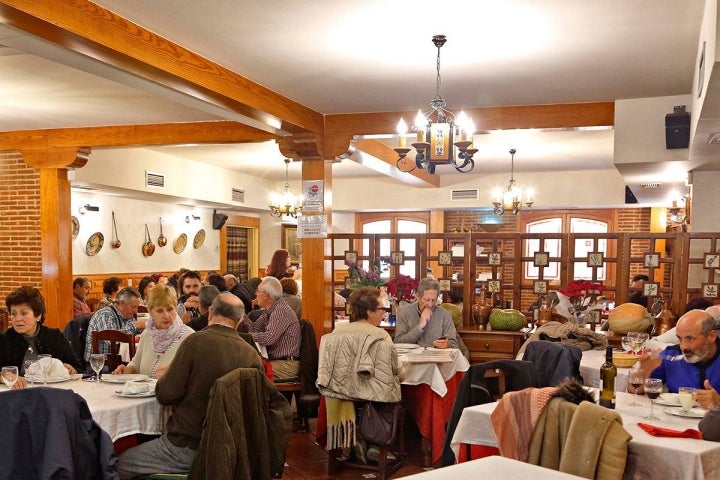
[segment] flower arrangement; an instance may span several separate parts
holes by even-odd
[[[390,259],[386,257],[378,257],[370,263],[369,269],[365,270],[359,262],[346,261],[349,277],[345,287],[352,289],[368,286],[380,287],[386,284],[388,279],[380,277],[382,273],[387,271],[390,263]]]
[[[572,305],[575,314],[583,315],[584,311],[590,309],[597,303],[600,298],[601,293],[604,287],[601,283],[595,283],[584,280],[576,280],[569,283],[562,289],[559,292],[567,297]]]
[[[398,276],[390,281],[386,284],[389,295],[398,303],[402,301],[406,301],[411,302],[415,300],[415,293],[418,287],[419,281],[403,274],[398,274]]]

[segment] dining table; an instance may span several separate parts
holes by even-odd
[[[633,401],[633,394],[616,392],[616,411],[621,415],[623,426],[632,437],[628,445],[628,457],[624,474],[624,480],[634,480],[658,478],[667,478],[705,480],[720,479],[720,443],[691,438],[661,437],[650,435],[637,424],[643,423],[659,427],[681,431],[688,429],[697,429],[700,418],[681,416],[679,404],[674,406],[655,404],[654,411],[658,420],[649,420],[644,418],[650,411],[650,400],[643,396],[637,397],[641,406],[630,406]],[[490,417],[498,402],[493,402],[465,408],[462,414],[450,445],[457,457],[461,445],[481,445],[496,448],[497,442],[491,426]],[[702,415],[703,411],[697,405],[692,411],[694,415]]]
[[[407,476],[402,478],[417,480],[473,480],[483,478],[501,478],[505,480],[570,480],[583,478],[574,475],[553,470],[512,459],[495,455],[450,466],[431,470]]]
[[[105,431],[109,434],[113,442],[125,437],[137,434],[158,435],[163,433],[166,422],[170,414],[170,407],[166,407],[159,404],[154,395],[141,397],[135,396],[121,396],[123,384],[102,381],[98,384],[94,379],[82,379],[80,374],[72,376],[70,380],[43,385],[37,383],[26,388],[33,388],[46,387],[56,389],[69,389],[81,396],[86,402],[94,421]]]
[[[414,359],[411,353],[399,355],[398,359],[404,371],[404,376],[401,386],[403,399],[408,413],[414,420],[422,437],[421,446],[424,467],[430,467],[439,462],[445,439],[445,428],[454,404],[458,387],[465,373],[469,368],[470,364],[458,349],[447,349],[451,361],[439,362],[432,361],[431,357],[425,362],[416,360],[422,360],[423,354],[418,354]]]
[[[583,384],[589,387],[597,388],[601,388],[600,375],[600,368],[605,361],[605,350],[604,349],[594,349],[583,351],[580,364],[580,373],[583,379]],[[618,392],[625,392],[627,388],[628,379],[630,368],[625,368],[617,367],[617,372],[615,382],[615,390]]]

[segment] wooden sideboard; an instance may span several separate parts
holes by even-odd
[[[520,349],[526,338],[526,334],[518,331],[494,331],[470,329],[461,329],[457,331],[461,336],[469,351],[471,364],[481,363],[487,361],[499,359],[514,359]]]

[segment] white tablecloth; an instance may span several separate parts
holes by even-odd
[[[632,394],[618,392],[616,409],[622,416],[624,427],[633,437],[629,445],[629,455],[624,478],[629,480],[652,479],[657,478],[711,480],[720,479],[720,442],[712,442],[700,440],[680,438],[653,437],[637,426],[638,422],[680,430],[697,427],[699,419],[679,417],[665,413],[661,405],[655,405],[655,414],[661,419],[652,421],[641,418],[649,412],[649,400],[640,396],[641,407],[629,407],[632,400]],[[490,415],[496,406],[497,402],[465,408],[451,442],[451,445],[457,456],[460,444],[473,444],[491,446],[498,446],[490,425]]]
[[[162,434],[171,408],[164,407],[158,403],[155,397],[137,398],[124,398],[115,394],[115,390],[121,390],[122,384],[109,384],[101,382],[101,388],[94,388],[92,382],[81,380],[74,380],[66,382],[47,385],[53,388],[71,389],[84,398],[95,421],[109,434],[113,441],[125,436],[133,434]]]
[[[404,477],[407,479],[428,480],[470,479],[474,480],[484,478],[501,478],[505,480],[545,480],[567,480],[583,478],[576,476],[498,456],[492,456],[484,458]]]
[[[580,367],[580,373],[583,378],[584,385],[596,388],[601,388],[600,379],[600,367],[605,361],[605,350],[589,350],[583,352]],[[628,377],[630,368],[617,368],[617,372],[615,386],[615,390],[619,392],[625,392],[627,388]]]
[[[451,378],[458,372],[466,372],[469,368],[469,362],[458,349],[450,349],[452,353],[453,362],[443,363],[408,363],[406,354],[398,357],[405,371],[405,376],[402,383],[408,385],[428,384],[434,392],[443,398],[447,393],[447,387],[445,382]]]

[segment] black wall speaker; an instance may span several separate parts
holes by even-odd
[[[222,228],[225,224],[228,219],[228,216],[223,214],[217,213],[214,210],[213,215],[213,229],[218,230]]]
[[[666,149],[675,149],[688,148],[690,139],[690,113],[685,111],[685,108],[675,107],[675,113],[665,115],[666,137]]]

